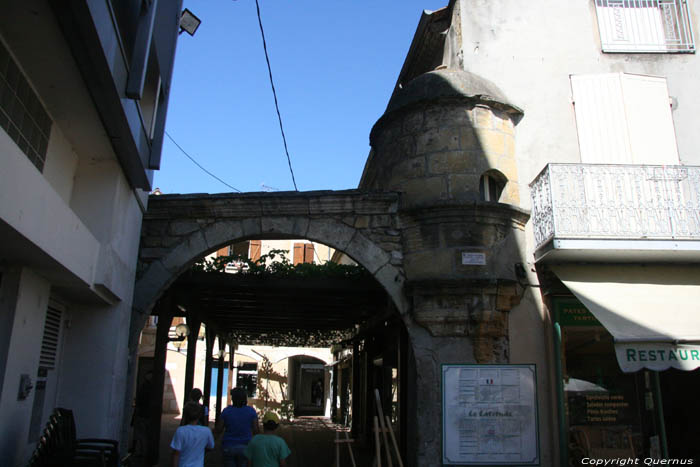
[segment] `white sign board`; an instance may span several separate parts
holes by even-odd
[[[635,372],[645,368],[657,371],[662,371],[672,367],[683,371],[693,371],[700,366],[700,345],[645,342],[637,343],[616,343],[615,346],[618,362],[622,371],[626,373]]]
[[[471,252],[462,252],[462,265],[486,265],[486,260],[485,253]]]
[[[539,465],[539,450],[536,393],[536,374],[535,365],[442,365],[443,425],[443,442],[442,463],[448,465]]]

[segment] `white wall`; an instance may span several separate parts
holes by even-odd
[[[673,116],[681,163],[700,165],[700,134],[696,130],[695,114],[700,92],[697,81],[700,76],[700,61],[696,54],[602,54],[594,1],[565,2],[557,0],[543,0],[536,2],[514,2],[506,0],[460,0],[464,69],[492,81],[501,89],[513,104],[522,108],[526,114],[516,128],[516,152],[520,179],[524,181],[520,198],[524,208],[530,206],[528,185],[547,162],[579,162],[578,141],[570,88],[569,74],[621,72],[652,75],[666,77],[670,95],[678,101]],[[699,38],[700,2],[688,2],[692,10],[694,38]]]
[[[91,284],[94,274],[100,245],[97,240],[65,202],[4,131],[0,131],[0,201],[0,219],[38,249],[46,259],[47,266],[53,260],[75,276],[73,280],[84,285]],[[16,248],[20,245],[6,245],[5,248]],[[47,159],[53,155],[48,153]]]
[[[21,465],[34,446],[26,443],[34,395],[33,391],[26,401],[16,402],[20,373],[26,373],[36,380],[39,351],[49,294],[65,303],[68,326],[64,330],[62,355],[54,374],[58,379],[57,387],[46,391],[45,413],[58,406],[73,409],[79,436],[119,439],[122,427],[128,355],[127,345],[143,206],[143,193],[130,187],[114,153],[111,142],[48,2],[31,1],[13,4],[0,18],[0,36],[53,121],[44,169],[39,171],[4,131],[0,129],[0,255],[5,269],[22,271],[18,282],[11,273],[3,273],[0,297],[0,316],[10,331],[2,332],[0,347],[0,465]],[[10,293],[13,286],[19,293]]]
[[[271,250],[276,249],[287,250],[286,256],[292,263],[294,259],[294,243],[313,243],[314,247],[314,263],[321,264],[329,260],[332,256],[335,250],[328,246],[320,243],[314,242],[304,239],[298,239],[294,240],[262,240],[261,249],[261,254],[269,254]]]
[[[4,359],[4,370],[0,395],[0,456],[4,466],[23,465],[34,448],[34,443],[28,442],[29,428],[35,391],[32,391],[26,399],[18,400],[18,392],[21,374],[29,375],[34,385],[36,380],[44,324],[49,297],[50,284],[29,268],[4,270],[0,293],[0,314],[3,326],[8,326],[11,331],[6,353],[0,353],[0,358]]]

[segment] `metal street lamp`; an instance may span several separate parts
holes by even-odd
[[[188,325],[184,323],[179,323],[175,328],[175,333],[176,337],[174,338],[169,338],[169,341],[184,341],[186,337],[190,335],[190,329]]]
[[[182,12],[180,20],[180,34],[185,30],[189,35],[193,36],[200,25],[202,21],[189,10],[190,9],[185,8]]]

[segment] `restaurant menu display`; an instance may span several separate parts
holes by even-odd
[[[535,365],[442,365],[443,425],[443,463],[449,465],[539,465],[539,451],[537,418]]]

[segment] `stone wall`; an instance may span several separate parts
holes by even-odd
[[[326,244],[347,254],[373,274],[397,303],[397,309],[406,310],[401,290],[403,282],[403,254],[397,214],[399,196],[394,193],[365,193],[353,190],[338,192],[300,192],[212,195],[172,195],[150,196],[148,213],[144,217],[139,258],[139,273],[135,296],[134,307],[146,316],[156,300],[173,280],[196,260],[208,253],[236,241],[248,239],[303,238]]]
[[[518,205],[519,191],[514,149],[514,121],[507,113],[470,100],[451,98],[434,102],[421,102],[388,115],[379,121],[372,132],[371,144],[374,149],[373,166],[368,172],[366,187],[373,189],[381,188],[406,193],[401,202],[403,206],[420,205],[437,200],[479,201],[479,182],[481,175],[491,170],[497,170],[505,176],[507,183],[500,202]]]

